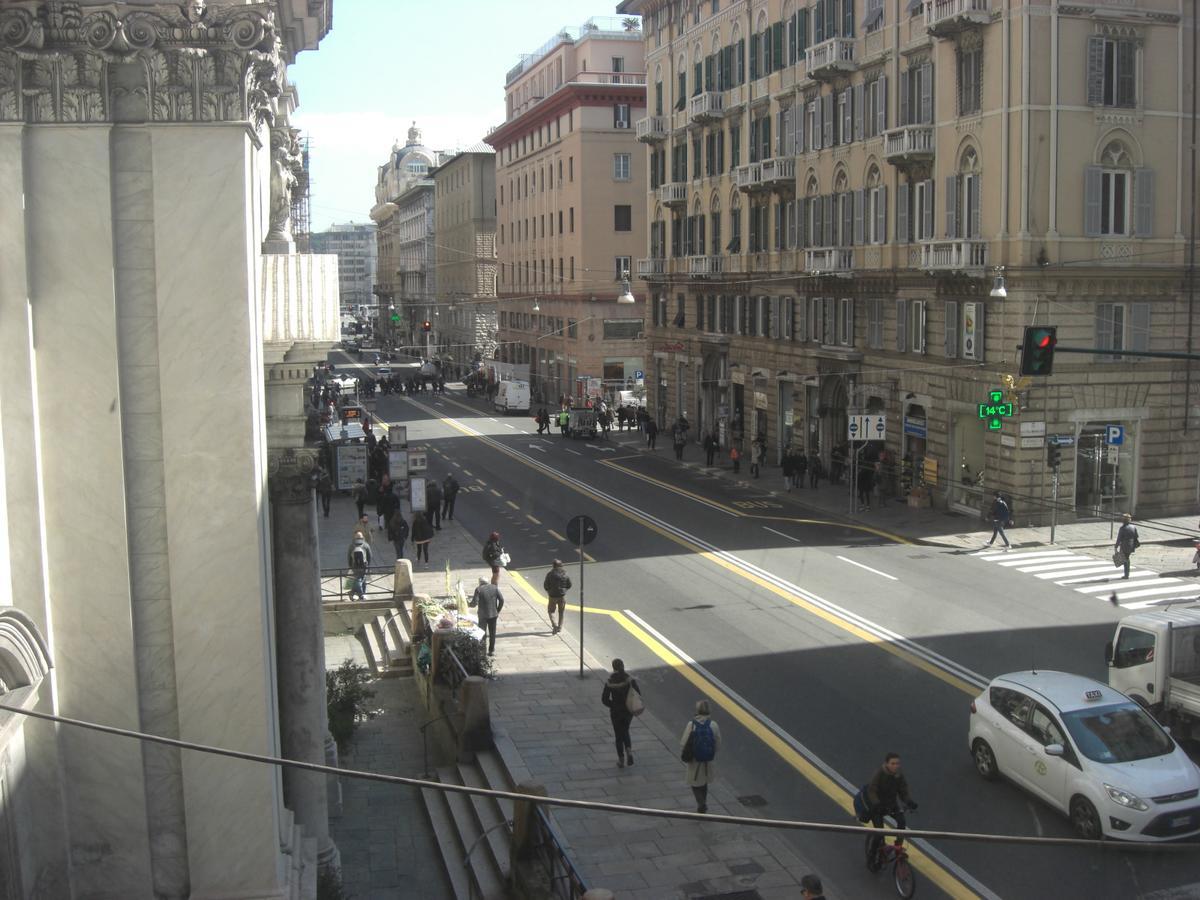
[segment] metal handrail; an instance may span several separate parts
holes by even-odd
[[[474,878],[470,877],[469,864],[470,858],[476,848],[485,837],[498,828],[506,826],[511,827],[513,823],[511,820],[502,820],[499,822],[495,823],[484,830],[477,836],[465,853],[463,860],[463,868],[468,871],[468,885],[469,897],[473,898],[475,895],[475,882]]]
[[[579,900],[588,890],[588,886],[568,855],[554,825],[540,807],[534,806],[534,821],[539,839],[534,848],[538,853],[537,857],[546,871],[550,884],[551,895],[562,900]]]
[[[321,593],[322,602],[347,602],[348,593],[345,588],[345,579],[355,571],[350,568],[320,569]],[[385,598],[393,598],[393,586],[383,584],[384,579],[392,577],[395,569],[385,566],[367,567],[366,589],[363,599],[370,597]],[[328,584],[333,579],[337,589],[331,589]]]

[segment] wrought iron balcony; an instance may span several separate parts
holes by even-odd
[[[685,205],[687,200],[687,184],[684,182],[670,182],[659,186],[657,196],[660,203],[669,207]]]
[[[722,93],[709,91],[701,93],[691,98],[689,102],[689,120],[695,124],[703,124],[718,121],[723,117],[724,97]]]
[[[738,189],[744,191],[760,190],[765,187],[762,182],[762,163],[756,162],[734,168],[733,173],[734,181]]]
[[[636,135],[637,140],[646,143],[655,143],[665,141],[668,134],[668,117],[655,115],[642,118],[635,123]]]
[[[809,77],[819,81],[827,81],[855,70],[857,66],[855,55],[855,39],[836,37],[806,49],[806,70]]]
[[[854,263],[854,253],[852,248],[846,247],[831,247],[823,248],[809,249],[805,251],[805,268],[808,272],[831,273],[841,273],[853,271]]]
[[[636,276],[643,279],[658,278],[666,277],[667,260],[663,258],[645,258],[636,260]]]
[[[981,239],[952,239],[950,240],[927,241],[921,242],[921,269],[928,271],[955,272],[979,272],[987,269],[988,263],[988,243]]]
[[[724,270],[724,257],[718,256],[701,255],[688,257],[689,275],[695,277],[705,277],[722,274]]]
[[[933,126],[924,125],[911,125],[891,130],[885,133],[885,159],[894,165],[903,166],[907,163],[932,160],[934,156],[935,139]]]
[[[991,19],[990,0],[925,0],[924,7],[925,26],[928,33],[939,38],[952,37],[964,30],[988,24]]]

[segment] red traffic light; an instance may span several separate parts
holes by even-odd
[[[1020,374],[1030,376],[1048,376],[1052,374],[1056,337],[1056,326],[1029,326],[1024,329],[1024,339],[1021,349]]]
[[[1052,339],[1049,334],[1044,334],[1036,346],[1043,349],[1051,345]]]
[[[422,321],[422,330],[425,332],[430,332],[432,328],[432,323],[428,320]]]

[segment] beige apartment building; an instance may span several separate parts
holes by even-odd
[[[1035,380],[1018,375],[1023,326],[1057,325],[1059,347],[1108,350],[1194,351],[1195,318],[1187,279],[1194,190],[1187,178],[1193,97],[1187,82],[1191,23],[1177,2],[1095,2],[1071,5],[985,0],[824,0],[819,3],[625,0],[617,11],[642,16],[650,99],[635,133],[647,146],[649,244],[635,271],[652,296],[647,376],[652,410],[662,423],[686,413],[698,437],[712,428],[725,446],[765,437],[773,463],[788,444],[815,450],[825,459],[846,439],[852,414],[885,415],[883,446],[931,484],[935,503],[974,512],[997,487],[1013,495],[1022,521],[1043,521],[1052,492],[1046,437],[1064,436],[1058,501],[1081,515],[1125,509],[1146,513],[1195,509],[1198,487],[1196,378],[1185,361],[1058,353],[1052,376]],[[994,390],[1013,405],[1011,417],[979,418]],[[1119,426],[1123,444],[1111,450],[1106,426]]]
[[[523,373],[527,365],[534,396],[549,404],[562,395],[580,396],[589,379],[600,379],[611,387],[632,385],[644,366],[644,304],[616,304],[623,289],[622,275],[646,245],[645,215],[646,171],[632,125],[646,104],[642,37],[635,19],[592,18],[579,28],[562,29],[534,53],[526,55],[506,76],[506,121],[491,131],[485,141],[496,149],[497,245],[499,268],[499,361],[510,364],[506,371]]]
[[[438,273],[438,292],[434,320],[438,352],[449,373],[457,378],[470,371],[473,363],[493,356],[497,345],[497,313],[495,300],[497,286],[495,152],[482,142],[452,157],[430,173],[434,184],[434,218],[437,224],[437,239],[434,249],[435,266]]]

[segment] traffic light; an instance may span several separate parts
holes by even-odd
[[[432,323],[428,320],[424,320],[422,323],[422,331],[427,333],[432,331]]]
[[[1062,451],[1060,446],[1056,443],[1049,443],[1047,446],[1047,464],[1050,469],[1058,469],[1061,464],[1061,457]]]
[[[1054,354],[1056,343],[1056,326],[1033,326],[1024,328],[1024,338],[1021,350],[1020,374],[1030,376],[1048,376],[1052,374]]]

